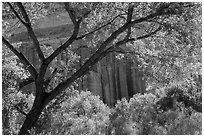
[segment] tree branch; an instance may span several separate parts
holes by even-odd
[[[31,23],[26,11],[24,7],[21,2],[17,2],[17,5],[19,9],[20,10],[23,17],[25,21],[25,24],[24,25],[27,29],[27,31],[33,42],[35,46],[39,57],[42,62],[46,59],[45,58],[43,53],[41,49],[40,50],[40,46],[39,41],[38,41],[36,36],[31,25]]]
[[[161,27],[158,27],[156,30],[148,34],[138,37],[137,40],[147,38],[151,36],[161,30]]]
[[[18,105],[16,104],[14,107],[22,114],[26,116],[28,115],[24,112],[24,111],[20,109]]]
[[[78,19],[78,23],[79,23],[90,14],[92,10],[90,10],[86,11],[83,15],[84,16],[82,16]]]
[[[132,19],[133,9],[134,11],[134,6],[130,3],[128,9],[127,18],[127,22],[126,20],[127,24],[129,21],[130,23]],[[127,34],[125,39],[128,39],[130,37],[131,33],[131,26],[130,26],[127,31]]]
[[[104,51],[101,53],[100,57],[99,57],[94,61],[95,63],[94,64],[102,59],[110,53],[116,51],[117,51],[117,50],[120,46],[125,44],[129,42],[135,41],[135,39],[133,38],[129,39],[125,39],[116,43],[115,45],[108,48]]]
[[[107,23],[103,25],[98,28],[96,28],[96,29],[92,31],[82,35],[82,36],[77,37],[76,40],[82,39],[83,38],[101,29],[111,24],[114,20],[120,16],[124,15],[126,14],[122,14],[118,15],[112,19],[112,20]]]
[[[132,18],[133,11],[134,9],[134,5],[131,4],[133,3],[130,3],[128,9],[127,18],[127,22],[131,22]]]
[[[34,79],[36,79],[36,78],[38,74],[36,70],[32,65],[22,53],[17,51],[13,46],[14,45],[11,45],[2,35],[2,42],[16,55],[24,65],[25,67],[25,69],[26,67]]]
[[[21,2],[18,2],[16,3],[25,21],[26,25],[32,26],[31,25],[31,23],[26,11],[24,7]]]
[[[76,16],[74,15],[74,11],[73,10],[70,6],[70,3],[68,2],[64,2],[65,8],[71,19],[74,25],[75,25],[79,24],[77,22]]]
[[[34,80],[31,76],[30,78],[28,78],[24,80],[19,82],[19,90],[25,86],[29,84],[34,82]]]
[[[25,25],[25,23],[21,18],[14,8],[13,7],[8,1],[7,3],[12,11],[19,20],[21,23]]]
[[[45,61],[45,64],[49,64],[53,59],[63,51],[71,44],[75,41],[79,32],[79,30],[80,24],[78,23],[74,26],[74,30],[71,37],[62,45],[55,50]]]

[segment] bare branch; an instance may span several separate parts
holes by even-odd
[[[24,80],[19,82],[19,90],[25,86],[29,84],[34,82],[34,80],[31,76],[30,78],[28,78]]]
[[[27,13],[24,7],[21,2],[18,2],[16,3],[24,19],[27,26],[31,26],[31,23]]]
[[[94,61],[95,63],[94,64],[102,59],[106,56],[108,55],[106,54],[110,54],[109,53],[117,51],[121,45],[123,45],[129,42],[135,41],[135,39],[133,38],[129,39],[125,39],[116,43],[115,45],[108,48],[104,51],[103,51],[99,57]]]
[[[132,18],[133,10],[134,10],[134,6],[130,3],[128,8],[127,19],[126,23],[127,23],[131,22]],[[128,39],[130,37],[131,33],[131,26],[130,26],[127,31],[127,34],[125,39]]]
[[[28,70],[31,74],[34,79],[36,78],[38,74],[36,70],[33,66],[25,57],[22,53],[17,51],[13,46],[14,45],[11,45],[2,35],[2,42],[16,55],[24,65]]]
[[[89,10],[85,12],[86,13],[82,15],[84,16],[82,16],[78,19],[78,23],[79,23],[90,14],[92,10]]]
[[[118,15],[112,19],[112,20],[107,23],[103,25],[98,28],[97,28],[92,31],[82,35],[82,36],[77,37],[76,40],[82,39],[83,38],[101,29],[109,25],[117,18],[123,15],[124,15],[126,14],[121,14],[119,15]]]
[[[147,38],[153,35],[162,29],[160,28],[162,27],[158,27],[156,30],[148,34],[138,37],[137,40]]]
[[[130,2],[128,9],[127,18],[127,23],[130,22],[131,22],[132,18],[133,11],[134,9],[134,4],[133,6]]]
[[[24,25],[27,29],[28,33],[32,40],[36,48],[38,55],[42,62],[43,62],[45,58],[43,53],[41,49],[40,50],[40,46],[39,41],[38,41],[36,36],[31,25],[30,20],[24,7],[21,2],[17,2],[17,5],[19,9],[20,10],[23,17],[25,21],[25,24]]]
[[[13,106],[22,114],[26,116],[28,115],[24,112],[24,111],[20,109],[18,105]]]
[[[8,4],[10,8],[18,19],[19,19],[21,23],[25,25],[25,23],[21,18],[12,5],[8,2],[6,3]]]
[[[78,24],[77,21],[76,16],[73,14],[75,14],[71,7],[70,8],[70,3],[69,2],[65,2],[65,4],[64,2],[65,8],[71,19],[74,25]]]
[[[45,64],[49,64],[53,59],[63,51],[71,44],[75,41],[79,32],[79,25],[77,25],[74,29],[72,36],[62,45],[58,48],[45,60]]]

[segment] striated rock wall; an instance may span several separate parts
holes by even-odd
[[[122,59],[118,59],[116,58],[114,53],[110,54],[95,65],[93,70],[88,73],[87,77],[83,81],[82,88],[84,90],[88,89],[88,90],[92,91],[92,93],[96,95],[100,95],[104,102],[108,104],[109,106],[113,106],[116,102],[117,100],[122,98],[124,97],[129,98],[133,96],[134,94],[139,93],[144,93],[146,88],[146,82],[142,72],[139,71],[136,62],[125,57]],[[83,58],[83,54],[84,54],[88,55],[84,49],[83,48],[83,52],[81,52]],[[83,85],[88,85],[86,86],[83,87]]]
[[[90,90],[93,94],[98,95],[100,95],[101,99],[110,106],[114,106],[114,105],[118,99],[120,99],[124,97],[129,98],[133,96],[133,95],[137,93],[141,93],[145,92],[146,84],[146,82],[142,72],[139,71],[137,67],[137,63],[125,57],[121,59],[117,59],[115,56],[115,53],[110,54],[95,65],[94,65],[92,70],[85,76],[82,77],[80,82],[79,83],[79,89],[84,90]],[[30,45],[25,43],[23,46],[21,46],[19,50],[23,53],[34,66],[35,68],[39,68],[39,59],[38,59],[36,51],[34,47]],[[91,51],[87,48],[80,48],[80,50],[77,50],[77,54],[81,55],[80,62],[80,63],[78,67],[80,67],[91,54]],[[35,88],[34,84],[30,84],[22,89],[26,92],[31,93],[34,89]],[[62,60],[66,59],[63,54],[59,55],[64,57],[58,57],[58,59],[62,59]]]

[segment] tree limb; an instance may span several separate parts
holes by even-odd
[[[134,9],[134,4],[133,6],[130,2],[128,9],[127,18],[127,22],[126,20],[127,24],[129,22],[131,22],[132,18],[133,11]],[[127,35],[126,35],[125,39],[128,39],[130,37],[131,33],[131,26],[130,26],[127,31]]]
[[[82,35],[82,36],[77,37],[76,40],[82,39],[83,38],[101,29],[111,24],[114,20],[120,16],[124,15],[126,14],[121,14],[119,15],[118,15],[112,19],[112,20],[105,24],[99,27],[92,31]]]
[[[19,82],[19,90],[25,86],[29,84],[34,82],[34,80],[31,76],[30,78],[28,78],[24,80]]]
[[[2,35],[2,42],[16,55],[24,65],[28,70],[31,74],[34,79],[36,78],[38,74],[36,70],[33,66],[22,53],[17,51],[13,46],[14,45],[11,45]]]
[[[71,10],[70,3],[68,2],[64,2],[65,8],[71,19],[74,25],[77,25],[77,19],[75,15],[74,16],[74,12],[72,8]]]
[[[47,59],[46,58],[44,63],[46,64],[49,64],[53,59],[63,51],[71,44],[75,41],[79,32],[79,30],[80,24],[78,23],[74,26],[74,30],[71,37],[62,45],[55,50]]]
[[[25,23],[21,18],[14,8],[13,7],[8,1],[7,3],[12,11],[19,20],[21,23],[25,25]]]
[[[21,2],[17,2],[17,5],[19,9],[20,10],[23,17],[25,21],[25,24],[24,25],[27,29],[27,31],[33,42],[35,46],[39,57],[42,62],[46,59],[45,58],[43,53],[41,49],[40,50],[40,46],[39,41],[38,41],[36,36],[31,25],[31,23],[26,11],[24,7]]]
[[[148,34],[138,37],[137,36],[137,40],[147,38],[151,36],[156,33],[162,29],[161,27],[158,27],[156,30]]]
[[[18,105],[13,106],[22,114],[26,116],[28,115],[24,112],[24,111],[20,109]]]
[[[130,3],[128,8],[127,19],[127,23],[130,22],[131,22],[132,18],[133,11],[134,9],[134,5],[131,4],[133,3]]]
[[[92,10],[90,10],[86,11],[83,15],[84,16],[82,16],[78,19],[78,23],[79,23],[90,14]]]
[[[106,56],[108,56],[106,55],[112,52],[116,52],[115,51],[117,52],[118,47],[120,47],[120,46],[125,44],[129,42],[135,41],[135,39],[133,38],[129,39],[125,39],[116,43],[115,45],[108,48],[104,51],[102,52],[100,57],[99,57],[94,61],[95,63],[94,64],[102,59]]]

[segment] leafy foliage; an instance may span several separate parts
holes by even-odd
[[[104,104],[99,98],[99,96],[93,96],[89,91],[83,92],[85,91],[80,92],[73,89],[69,91],[69,97],[62,102],[54,111],[52,106],[48,112],[42,114],[48,119],[44,120],[40,119],[40,121],[43,126],[39,127],[37,133],[37,128],[32,131],[33,134],[56,134],[60,135],[71,134],[91,134],[89,135],[98,134],[125,135],[129,134],[150,135],[198,135],[202,134],[201,122],[202,120],[202,114],[196,111],[188,106],[185,106],[184,102],[176,101],[175,106],[165,110],[161,110],[160,106],[161,102],[165,105],[170,105],[166,104],[162,101],[164,97],[159,97],[151,93],[141,94],[136,94],[128,101],[124,98],[120,101],[118,101],[115,107],[111,109]]]
[[[97,96],[93,96],[90,92],[80,92],[71,87],[64,91],[47,105],[39,119],[30,133],[37,134],[201,134],[201,114],[194,111],[195,107],[190,108],[188,103],[193,101],[199,104],[202,102],[201,95],[202,80],[201,69],[201,38],[202,34],[201,29],[201,3],[134,3],[69,3],[68,13],[75,27],[82,25],[85,29],[79,31],[83,34],[91,33],[81,40],[93,53],[99,49],[104,49],[99,53],[103,53],[119,41],[127,37],[134,38],[134,42],[122,45],[120,51],[115,51],[118,58],[123,58],[124,54],[133,60],[137,62],[140,67],[148,78],[148,90],[153,94],[136,95],[128,101],[123,99],[117,103],[112,112]],[[30,76],[16,57],[5,49],[3,57],[3,100],[4,124],[3,126],[5,134],[17,134],[25,118],[23,112],[29,112],[33,104],[34,96],[22,94],[18,89],[17,82]],[[42,68],[42,72],[49,68],[53,75],[47,79],[42,77],[41,81],[41,86],[40,90],[46,86],[42,84],[43,81],[48,85],[43,95],[48,95],[59,83],[63,85],[67,78],[76,72],[75,65],[80,57],[70,50],[68,46],[61,54],[67,54],[66,61],[53,60],[48,68]],[[25,25],[30,33],[37,20],[50,14],[56,14],[65,6],[60,3],[40,3],[22,3],[25,8],[32,25]],[[16,29],[20,26],[8,4],[3,3],[3,34],[7,38],[12,35],[12,29]],[[128,30],[114,36],[114,32],[130,22],[136,20],[144,19],[150,15],[153,15],[158,12],[160,16],[156,16],[131,26]],[[165,87],[172,86],[181,86],[183,92],[169,94]],[[45,58],[49,57],[54,51],[51,47],[43,45],[39,49],[43,51]],[[168,99],[174,105],[167,109],[160,109],[166,102],[159,98]],[[21,8],[15,3],[10,3],[22,19],[26,19],[19,10],[24,8]],[[135,5],[131,20],[127,22],[131,5]],[[38,42],[33,35],[31,36],[37,48]],[[164,88],[164,92],[159,94],[156,89]],[[77,85],[76,80],[79,76],[78,75],[74,82],[68,85]],[[19,44],[12,44],[13,47],[18,49]],[[144,34],[150,34],[155,31],[154,35],[148,35],[143,38]],[[173,95],[178,96],[177,100],[174,100]],[[76,22],[82,21],[82,24],[77,24]],[[109,36],[113,36],[107,43]],[[99,46],[105,41],[105,45]],[[162,94],[167,94],[163,98]],[[159,101],[160,107],[157,106]],[[187,103],[184,102],[187,98]]]
[[[54,112],[51,116],[51,123],[52,123],[51,127],[47,130],[47,134],[105,134],[107,126],[108,126],[109,122],[109,118],[110,110],[99,98],[99,96],[95,96],[91,94],[91,93],[87,91],[86,92],[82,91],[80,94],[78,91],[73,91],[73,93],[66,101],[61,104],[61,106],[55,114]]]
[[[132,98],[131,98],[129,102],[125,99],[119,101],[116,105],[115,111],[112,115],[111,124],[112,122],[111,129],[111,133],[114,134],[140,134],[145,135],[143,134],[150,135],[167,135],[171,134],[178,135],[183,134],[181,135],[188,134],[201,134],[202,132],[201,124],[202,119],[201,116],[202,114],[193,110],[189,110],[190,109],[186,108],[181,104],[177,103],[177,107],[168,111],[159,111],[155,105],[157,105],[155,103],[159,100],[156,96],[150,93],[151,94],[147,94],[143,95],[137,94]],[[189,111],[192,113],[189,117]]]
[[[20,63],[18,58],[9,50],[3,45],[2,50],[3,55],[2,60],[2,98],[3,98],[2,102],[3,126],[3,134],[17,134],[23,122],[22,122],[25,118],[25,116],[23,116],[22,112],[27,113],[28,113],[32,106],[33,100],[34,102],[34,98],[33,94],[28,95],[18,90],[18,82],[23,79],[26,79],[30,74],[24,69],[22,64]],[[20,43],[19,43],[14,46],[19,47]]]

